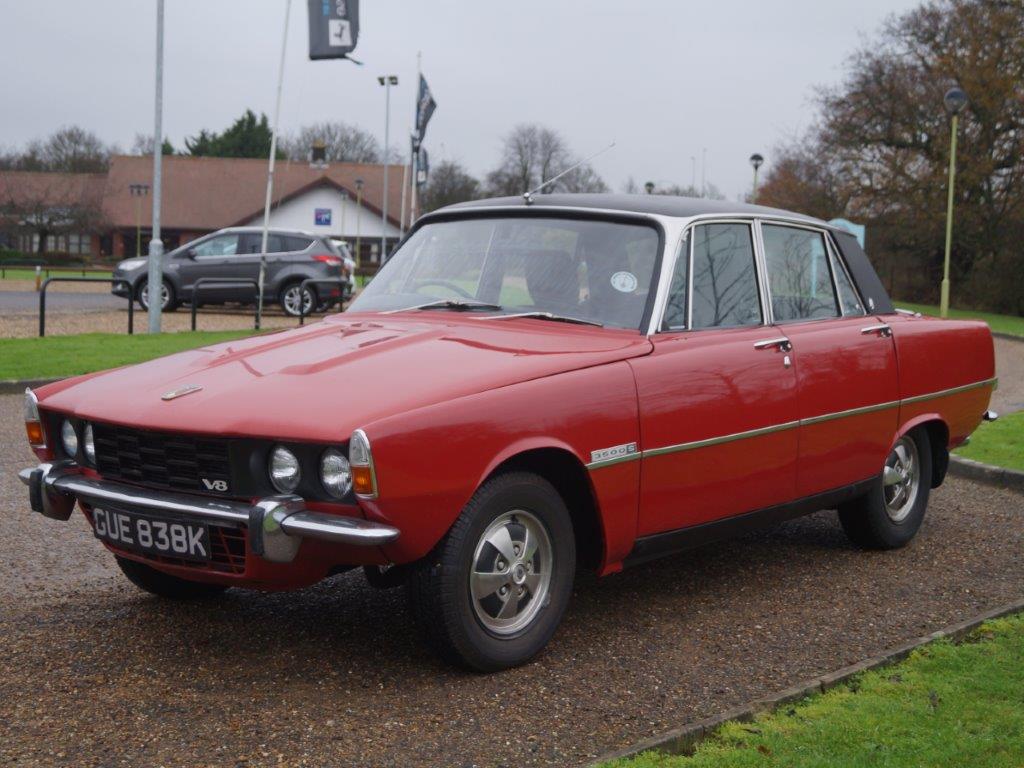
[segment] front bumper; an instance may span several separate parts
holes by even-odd
[[[246,526],[250,551],[268,561],[286,563],[294,560],[302,539],[307,538],[348,545],[377,546],[393,541],[400,535],[398,529],[358,518],[342,517],[306,510],[301,496],[282,495],[263,498],[253,504],[136,487],[86,476],[81,467],[70,461],[58,461],[20,470],[18,478],[29,487],[30,503],[33,510],[52,519],[69,520],[77,500],[92,506],[110,505],[120,509],[149,512],[214,524]]]

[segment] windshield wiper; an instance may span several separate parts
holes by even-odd
[[[603,323],[597,321],[547,312],[548,311],[528,311],[516,313],[497,315],[486,319],[532,318],[561,322],[589,325],[603,327]]]
[[[419,305],[386,311],[385,314],[414,310],[436,309],[449,309],[459,311],[484,310],[485,311],[498,311],[502,309],[501,305],[491,303],[474,301],[467,301],[455,299],[445,299],[429,302]]]

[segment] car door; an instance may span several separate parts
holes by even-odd
[[[895,348],[888,326],[867,314],[841,259],[825,231],[796,225],[762,222],[760,226],[774,327],[790,339],[797,380],[800,447],[797,476],[797,496],[806,497],[870,478],[880,473],[897,428],[899,389]]]
[[[202,278],[215,278],[220,280],[235,277],[233,268],[241,246],[241,235],[235,231],[216,234],[199,242],[188,250],[179,268],[184,295],[191,296],[196,281]],[[203,283],[197,300],[201,303],[217,303],[229,300],[236,300],[239,295],[239,285],[231,286],[208,284]],[[252,289],[248,288],[248,295],[252,295]]]
[[[677,254],[667,306],[650,355],[631,361],[638,389],[642,446],[641,497],[638,536],[680,529],[787,502],[794,496],[797,453],[796,382],[784,334],[766,325],[761,279],[755,256],[752,223],[746,220],[699,223],[690,229]]]

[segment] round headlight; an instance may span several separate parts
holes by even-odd
[[[92,424],[87,424],[84,429],[83,436],[83,450],[85,457],[89,464],[95,465],[96,461],[96,454]]]
[[[325,451],[320,461],[320,476],[323,487],[330,495],[336,498],[342,498],[351,490],[352,480],[351,468],[348,460],[341,451],[332,448]]]
[[[272,484],[277,490],[283,493],[291,493],[298,487],[301,477],[301,471],[298,459],[292,452],[282,446],[276,446],[271,455],[269,465],[269,477]]]
[[[76,457],[78,453],[78,438],[74,427],[69,420],[64,420],[61,427],[61,438],[62,446],[66,455],[70,458]]]

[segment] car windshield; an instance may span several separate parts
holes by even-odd
[[[397,311],[419,308],[446,308],[445,300],[496,305],[501,309],[479,307],[475,310],[543,318],[547,315],[582,320],[618,328],[639,329],[650,291],[661,238],[654,226],[579,218],[519,217],[474,218],[425,224],[406,241],[353,303],[350,311]]]

